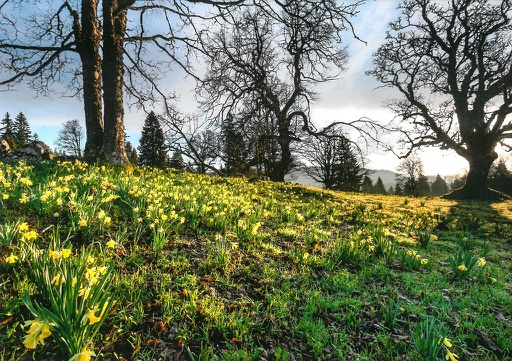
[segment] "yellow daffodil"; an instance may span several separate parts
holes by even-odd
[[[484,267],[486,265],[486,261],[485,258],[480,257],[479,259],[478,257],[478,262],[481,267]]]
[[[88,321],[91,325],[96,323],[100,321],[101,319],[101,314],[99,317],[94,314],[99,310],[97,309],[93,310],[89,309],[88,310],[81,321],[84,322]]]
[[[423,258],[422,260],[421,258],[421,264],[425,265],[428,264],[428,259]]]
[[[75,354],[72,358],[69,359],[69,361],[89,361],[92,359],[90,358],[97,355],[92,351],[85,348],[83,348],[80,353]]]
[[[443,341],[444,345],[449,348],[453,347],[452,346],[452,345],[449,339],[448,338],[444,338]]]
[[[88,297],[90,292],[90,288],[89,287],[85,287],[80,289],[78,294],[79,296],[83,296],[86,301]]]
[[[35,349],[38,343],[44,345],[44,339],[51,335],[51,331],[49,326],[46,322],[41,322],[39,318],[34,319],[25,323],[25,327],[30,326],[29,330],[27,331],[28,335],[24,337],[23,343],[27,349]]]
[[[52,279],[51,284],[58,286],[64,283],[65,282],[65,278],[64,275],[58,274]]]
[[[11,255],[6,258],[6,262],[10,264],[13,264],[17,262],[18,258],[16,255],[11,254]]]
[[[49,252],[50,257],[54,260],[56,260],[60,258],[62,254],[60,251],[55,251],[50,249]]]
[[[113,240],[111,240],[106,243],[106,244],[108,248],[115,248],[116,246],[116,242]]]
[[[71,286],[74,287],[77,283],[77,278],[75,277],[73,277]]]
[[[86,227],[87,225],[87,223],[85,219],[80,219],[79,222],[79,227]]]
[[[61,254],[63,258],[68,258],[69,256],[70,258],[71,252],[72,254],[71,249],[63,249],[62,251],[61,249]]]
[[[2,194],[2,199],[4,200],[8,200],[9,199],[9,195],[5,193]]]
[[[438,239],[439,238],[435,235],[431,234],[429,237],[430,241],[437,241]]]
[[[22,240],[28,241],[36,239],[38,235],[37,232],[33,231],[30,231],[23,233],[21,239],[22,237]]]
[[[465,264],[460,264],[462,265],[458,266],[458,270],[459,270],[463,272],[467,271],[467,266],[466,268]]]
[[[18,231],[23,232],[28,231],[29,227],[27,223],[25,222],[22,223],[17,226]]]
[[[445,359],[451,361],[458,361],[458,356],[447,349],[446,350],[446,354]]]

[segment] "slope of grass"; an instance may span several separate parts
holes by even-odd
[[[220,178],[147,169],[92,166],[78,163],[0,164],[0,360],[40,360],[69,359],[77,352],[93,351],[100,360],[383,360],[437,359],[453,353],[461,360],[508,360],[512,354],[512,201],[493,204],[331,192],[293,185]],[[49,324],[50,336],[39,334],[35,349],[26,349],[27,335],[35,335],[33,327],[24,323],[38,317]],[[79,342],[85,348],[71,351],[58,327],[71,331],[98,328]],[[65,310],[51,300],[57,295],[74,306]],[[73,313],[61,325],[56,317],[67,312]],[[92,300],[88,292],[98,292],[98,300]],[[74,314],[83,305],[83,314]],[[44,318],[51,312],[56,318]]]

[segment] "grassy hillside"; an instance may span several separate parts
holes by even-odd
[[[435,360],[442,358],[465,360],[509,360],[512,354],[512,202],[489,204],[342,193],[268,182],[250,183],[243,179],[227,179],[163,171],[89,166],[81,163],[0,165],[0,360],[400,360]]]

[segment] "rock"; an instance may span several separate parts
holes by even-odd
[[[2,138],[0,141],[0,154],[2,153],[6,153],[10,152],[10,148],[11,149],[9,144],[6,140]]]
[[[25,160],[29,161],[38,162],[44,160],[49,160],[53,159],[53,155],[51,151],[50,147],[41,141],[33,141],[29,144],[17,150],[13,151],[6,140],[2,139],[0,143],[0,160],[9,161],[14,161]]]

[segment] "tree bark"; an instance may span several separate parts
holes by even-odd
[[[101,157],[103,142],[103,131],[101,87],[101,60],[99,52],[99,46],[101,38],[100,31],[98,27],[98,18],[97,9],[99,0],[83,0],[81,7],[82,30],[80,40],[79,53],[82,61],[83,81],[83,90],[85,117],[86,133],[86,141],[84,153],[85,158],[93,160]]]
[[[127,9],[121,5],[118,0],[103,0],[102,4],[103,12],[103,59],[102,68],[104,111],[104,127],[103,150],[106,160],[113,164],[125,164],[129,163],[125,149],[123,95],[124,76],[123,59],[123,40],[126,28],[126,17]]]
[[[497,153],[492,149],[473,154],[465,158],[469,161],[469,170],[465,185],[461,188],[447,195],[446,198],[453,199],[463,199],[486,200],[493,200],[501,198],[497,192],[494,192],[488,188],[488,175],[493,162],[497,159]]]

